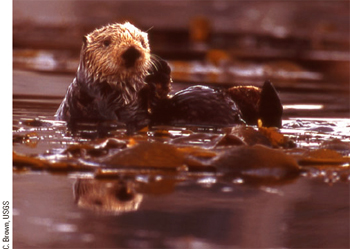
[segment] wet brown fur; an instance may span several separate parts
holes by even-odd
[[[127,22],[123,24],[111,24],[95,30],[84,37],[80,57],[80,62],[75,79],[68,88],[66,95],[55,115],[59,119],[69,121],[102,120],[117,120],[126,122],[129,120],[123,120],[123,113],[127,113],[126,108],[131,111],[139,109],[137,101],[139,90],[146,85],[144,80],[152,64],[148,40],[147,33],[143,32],[131,24]],[[131,47],[139,55],[129,66],[125,54]]]

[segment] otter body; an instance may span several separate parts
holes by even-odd
[[[151,74],[147,76],[145,80],[150,89],[150,95],[149,99],[151,114],[151,124],[170,125],[189,125],[222,126],[230,126],[240,124],[257,125],[260,119],[263,126],[270,127],[280,127],[281,125],[283,110],[282,105],[275,89],[270,81],[266,81],[261,88],[250,86],[236,86],[228,89],[218,88],[212,88],[205,86],[198,85],[189,87],[176,93],[172,96],[167,95],[170,91],[170,67],[165,61],[159,60],[153,69]]]
[[[147,35],[128,22],[123,24],[112,24],[96,30],[84,37],[80,57],[80,62],[75,78],[68,88],[66,95],[55,115],[59,119],[69,121],[110,120],[117,120],[125,122],[130,120],[124,120],[132,115],[124,115],[129,110],[139,110],[137,98],[140,90],[145,84],[144,79],[151,65],[150,52]]]
[[[154,107],[151,120],[153,124],[182,125],[228,126],[238,124],[243,124],[244,122],[240,116],[240,112],[235,103],[225,91],[219,89],[215,89],[205,86],[198,85],[196,86],[189,87],[176,93],[171,97],[167,99],[160,100]]]
[[[169,96],[171,85],[171,71],[168,63],[158,57],[151,58],[147,35],[128,22],[123,24],[112,24],[96,30],[84,37],[79,66],[75,78],[68,88],[66,95],[56,113],[58,119],[70,122],[81,121],[115,120],[123,122],[134,130],[149,124],[182,125],[231,126],[237,124],[245,124],[257,125],[258,119],[262,120],[264,126],[281,126],[282,106],[275,90],[271,83],[267,81],[261,89],[254,87],[235,87],[228,89],[215,89],[204,86],[193,86]]]
[[[215,89],[200,85],[189,87],[176,93],[172,96],[162,99],[158,99],[153,105],[151,120],[152,124],[179,125],[231,126],[239,124],[257,125],[259,119],[264,127],[281,127],[283,109],[277,94],[272,84],[267,80],[261,89],[254,87],[233,87],[229,89]],[[242,94],[237,96],[237,92]]]

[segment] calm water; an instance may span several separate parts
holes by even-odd
[[[134,192],[134,202],[125,212],[99,212],[82,208],[75,203],[74,186],[80,181],[89,181],[101,188],[107,188],[114,184],[118,184],[118,181],[102,181],[82,179],[75,175],[60,175],[36,173],[14,174],[14,230],[15,248],[272,248],[346,248],[349,243],[349,183],[338,183],[330,186],[319,179],[298,178],[295,182],[281,186],[267,187],[253,187],[242,184],[215,182],[215,178],[209,176],[192,179],[181,179],[177,183],[160,179],[165,182],[152,187],[164,188],[160,191],[147,189],[139,193]],[[138,177],[134,185],[143,183],[147,178]],[[114,194],[101,190],[100,195],[104,193],[112,199]],[[129,205],[129,201],[123,200],[119,205]]]

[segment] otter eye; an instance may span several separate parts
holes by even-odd
[[[103,45],[107,47],[111,44],[111,39],[107,39],[103,41]]]

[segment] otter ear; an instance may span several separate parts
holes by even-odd
[[[86,35],[84,35],[82,41],[83,39],[83,47],[87,47],[86,46],[90,41],[89,37]]]
[[[86,47],[87,43],[87,37],[84,35],[82,38],[83,43],[83,47]]]

